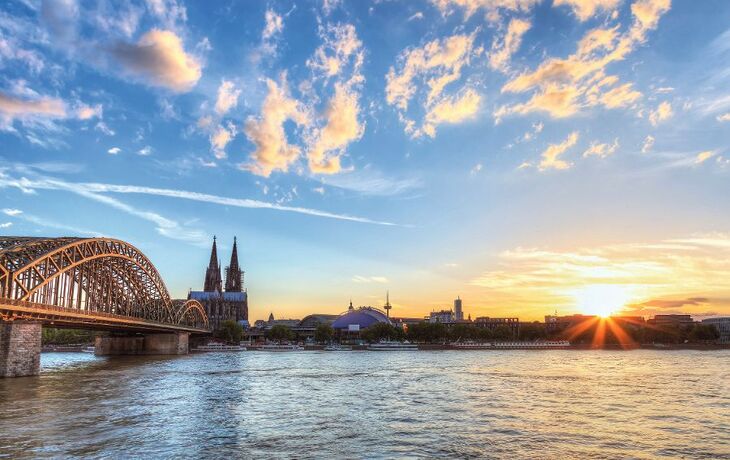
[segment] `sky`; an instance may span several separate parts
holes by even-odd
[[[496,0],[204,2],[149,0],[142,2],[8,0],[0,5],[0,234],[36,236],[106,236],[125,240],[141,249],[157,267],[173,296],[184,299],[189,289],[201,290],[213,236],[218,236],[219,258],[227,264],[235,235],[249,295],[250,319],[302,317],[310,313],[339,313],[349,304],[381,306],[389,290],[393,316],[422,316],[463,299],[465,314],[535,320],[552,313],[689,313],[701,317],[730,314],[730,2],[651,0]]]

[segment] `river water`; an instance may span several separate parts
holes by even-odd
[[[0,458],[50,457],[341,458],[443,457],[464,458],[650,458],[670,456],[689,458],[730,458],[730,351],[616,351],[501,351],[222,353],[169,357],[130,357],[98,358],[88,354],[66,353],[42,354],[42,376],[0,380]]]

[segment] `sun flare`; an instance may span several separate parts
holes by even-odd
[[[607,317],[615,313],[623,308],[628,303],[632,296],[631,292],[626,286],[618,285],[591,285],[583,287],[573,292],[573,296],[575,300],[575,304],[582,313],[592,315],[597,315],[603,317]]]

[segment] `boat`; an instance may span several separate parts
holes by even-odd
[[[566,349],[571,347],[570,342],[566,340],[549,340],[547,341],[519,341],[497,342],[457,342],[449,344],[455,349],[472,350],[478,350],[515,349]]]
[[[95,353],[95,346],[88,346],[81,349],[81,352],[86,353],[91,353],[91,354]]]
[[[296,344],[265,344],[255,349],[261,351],[283,352],[298,351],[303,351],[305,348]]]
[[[325,351],[352,351],[352,347],[350,346],[345,346],[336,344],[332,344],[325,347],[324,348]]]
[[[368,350],[377,351],[417,351],[419,345],[408,342],[388,341],[379,341],[381,342],[370,344],[367,348]]]
[[[209,344],[199,346],[191,349],[191,352],[236,352],[245,351],[248,349],[246,347],[238,345],[227,345],[219,343],[207,343]]]

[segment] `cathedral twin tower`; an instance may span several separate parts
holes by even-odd
[[[220,329],[224,321],[234,321],[246,327],[248,326],[248,295],[244,286],[244,273],[239,264],[236,238],[235,237],[229,266],[225,270],[225,291],[223,287],[222,272],[218,259],[216,239],[214,236],[209,265],[206,271],[203,291],[190,291],[188,298],[198,300],[206,310],[211,326],[215,329]]]
[[[223,292],[221,274],[221,268],[218,259],[217,252],[216,237],[214,236],[209,265],[206,271],[204,286],[204,292]],[[243,284],[243,272],[239,266],[236,236],[234,240],[230,263],[226,270],[226,275],[225,292],[242,292]]]

